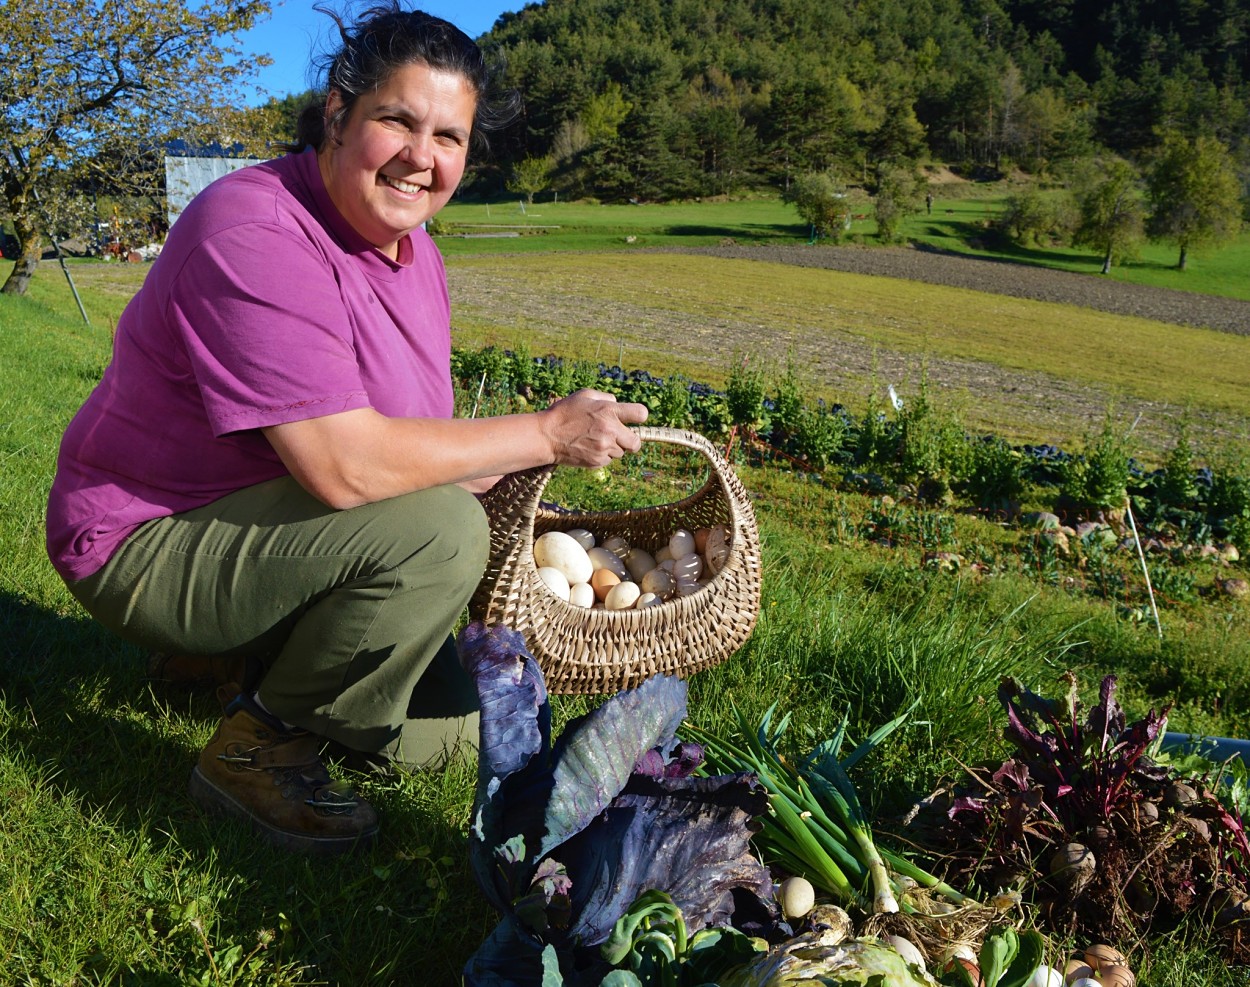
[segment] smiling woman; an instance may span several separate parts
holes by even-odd
[[[350,27],[336,18],[342,45],[325,63],[325,101],[301,117],[298,145],[281,158],[236,171],[209,186],[183,210],[141,289],[117,322],[113,361],[65,433],[48,508],[48,553],[74,595],[105,627],[152,652],[154,677],[220,680],[224,717],[192,773],[191,794],[203,808],[242,819],[278,846],[308,852],[339,852],[369,841],[378,830],[377,813],[347,787],[332,781],[318,754],[326,742],[355,764],[434,766],[477,739],[476,698],[448,635],[481,578],[487,554],[487,519],[476,497],[503,474],[550,463],[597,468],[641,445],[630,425],[645,420],[646,409],[597,391],[580,391],[538,413],[469,420],[452,418],[449,301],[442,258],[421,224],[446,204],[461,178],[469,149],[509,116],[516,99],[494,99],[487,65],[477,46],[450,23],[390,2],[369,9]]]

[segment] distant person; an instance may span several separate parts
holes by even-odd
[[[931,192],[926,192],[925,198],[926,212],[931,215],[933,202],[933,196]]]
[[[370,840],[379,828],[376,811],[347,786],[332,780],[320,754],[326,742],[354,764],[440,765],[459,743],[476,741],[476,694],[455,658],[450,632],[484,572],[488,523],[476,496],[507,472],[552,463],[595,468],[636,449],[647,408],[587,389],[530,414],[454,420],[448,294],[440,253],[421,226],[446,204],[462,180],[469,148],[513,114],[515,99],[491,97],[489,70],[476,44],[448,22],[389,2],[368,9],[350,26],[333,14],[342,44],[322,65],[325,103],[302,116],[296,142],[282,158],[234,172],[209,186],[181,214],[141,289],[118,322],[112,363],[64,434],[48,508],[47,549],[58,572],[87,611],[119,636],[172,660],[154,671],[169,678],[217,677],[225,714],[191,774],[190,794],[203,808],[248,820],[267,840],[296,851],[339,852]]]

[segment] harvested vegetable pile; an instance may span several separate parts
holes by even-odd
[[[1054,702],[1004,679],[998,697],[1009,717],[1004,736],[1015,751],[1005,762],[968,769],[968,782],[935,792],[910,815],[904,834],[907,841],[941,854],[948,862],[947,881],[994,891],[1013,889],[1035,904],[1041,924],[1053,931],[1097,941],[1132,942],[1173,929],[1191,913],[1205,917],[1221,930],[1229,962],[1250,962],[1250,851],[1241,814],[1217,795],[1213,779],[1188,779],[1156,755],[1166,723],[1166,709],[1129,725],[1115,698],[1115,676],[1102,679],[1099,702],[1082,715],[1075,676],[1066,674],[1067,696]]]

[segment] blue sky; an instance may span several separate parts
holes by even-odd
[[[255,81],[266,90],[266,94],[248,99],[251,104],[263,103],[270,95],[278,97],[291,93],[302,92],[309,88],[308,69],[311,53],[323,50],[331,35],[333,23],[328,17],[313,10],[314,0],[273,0],[271,16],[239,38],[245,51],[250,54],[268,54],[273,60],[273,65],[261,71]],[[421,9],[449,20],[471,37],[476,38],[488,31],[501,14],[521,10],[527,0],[405,0],[405,7]],[[331,0],[330,6],[339,11],[350,10],[343,0]]]

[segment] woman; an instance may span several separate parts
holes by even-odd
[[[48,512],[48,553],[74,595],[93,616],[118,634],[153,651],[257,660],[264,671],[254,689],[222,686],[223,719],[192,773],[191,794],[203,808],[247,819],[279,846],[334,853],[368,841],[378,830],[374,809],[330,776],[318,756],[324,740],[369,759],[429,766],[476,733],[476,697],[455,659],[449,633],[484,571],[487,522],[475,496],[502,474],[544,463],[598,467],[640,445],[629,425],[646,420],[646,408],[587,389],[535,413],[469,420],[451,418],[449,305],[441,257],[421,226],[446,204],[462,178],[469,146],[500,121],[482,54],[448,22],[390,4],[368,10],[353,28],[339,24],[342,47],[326,65],[324,109],[301,120],[300,145],[281,159],[238,171],[207,188],[179,217],[157,262],[118,323],[112,363],[64,436]]]

